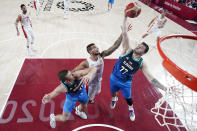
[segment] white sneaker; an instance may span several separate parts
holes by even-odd
[[[133,108],[129,110],[129,116],[131,121],[134,121],[135,120],[135,116],[134,109]]]
[[[118,97],[114,97],[114,99],[113,97],[110,105],[111,109],[114,109],[116,105],[117,100],[118,102]]]
[[[87,116],[85,112],[79,111],[78,106],[75,108],[75,114],[79,116],[83,119],[87,119]]]
[[[51,128],[55,128],[56,127],[55,116],[54,114],[50,114],[50,124]]]

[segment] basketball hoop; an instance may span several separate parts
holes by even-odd
[[[184,58],[191,57],[187,53],[181,52],[182,50],[180,49],[183,45],[180,45],[181,41],[184,45],[184,50],[190,52],[195,49],[196,49],[197,43],[196,45],[197,36],[179,35],[172,35],[170,36],[165,36],[159,39],[157,43],[158,50],[163,60],[162,64],[164,68],[166,82],[167,84],[167,90],[163,96],[163,97],[158,100],[155,105],[156,106],[151,109],[151,112],[155,114],[155,118],[160,125],[162,126],[166,126],[167,127],[169,131],[174,130],[175,127],[178,131],[183,130],[188,130],[190,131],[197,130],[197,77],[193,75],[191,69],[190,72],[185,70],[185,67],[192,66],[194,65],[191,65],[181,66],[178,64],[186,62],[184,60]],[[174,49],[178,49],[179,55],[180,56],[175,56],[175,59],[171,58],[171,56],[176,54]],[[183,60],[177,64],[176,59]],[[185,50],[185,46],[190,46],[190,50],[186,48]],[[191,45],[187,45],[186,42],[189,44],[193,44],[194,47],[191,47]],[[174,45],[178,42],[179,45],[177,46]],[[174,48],[168,48],[171,46],[175,46]],[[166,49],[165,46],[166,43],[169,43],[169,45],[166,45]],[[167,53],[171,51],[170,50],[172,51],[170,56],[170,52],[169,54]],[[181,56],[186,54],[186,57]],[[193,66],[196,68],[197,66]],[[196,53],[197,55],[197,50]]]

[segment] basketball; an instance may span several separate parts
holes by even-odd
[[[135,2],[131,3],[129,3],[126,7],[125,12],[126,16],[131,17],[129,18],[134,18],[138,16],[141,12],[141,7]]]

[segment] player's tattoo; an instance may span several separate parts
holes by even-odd
[[[163,86],[158,80],[154,79],[150,82],[154,85],[154,86],[163,90],[166,91],[166,87]]]
[[[102,56],[108,56],[112,54],[120,45],[122,41],[122,35],[119,36],[119,37],[115,42],[109,49],[102,52],[101,55]]]

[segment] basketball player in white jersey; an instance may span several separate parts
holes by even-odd
[[[34,0],[33,3],[34,3],[34,7],[36,11],[36,15],[37,19],[40,19],[40,5],[39,0]]]
[[[69,0],[64,0],[64,19],[68,19],[69,13]]]
[[[15,23],[16,28],[17,32],[17,36],[21,35],[20,34],[18,28],[18,23],[21,22],[23,32],[25,36],[25,37],[27,40],[26,47],[27,45],[28,56],[32,56],[32,51],[36,51],[33,46],[34,42],[34,35],[32,29],[32,24],[30,18],[30,14],[31,13],[27,12],[26,6],[23,4],[21,4],[21,7],[22,13],[18,15],[18,16]]]
[[[157,33],[157,42],[158,40],[159,39],[161,34],[161,30],[164,26],[166,24],[167,20],[165,17],[166,12],[167,11],[163,10],[161,15],[160,15],[156,17],[150,22],[148,26],[149,28],[146,33],[142,36],[142,39],[151,34],[155,32]]]
[[[87,47],[87,51],[90,55],[90,57],[80,63],[72,72],[74,72],[78,70],[80,70],[84,68],[93,67],[97,67],[97,74],[96,74],[94,79],[88,84],[88,91],[89,103],[94,103],[94,99],[96,95],[98,95],[101,91],[101,84],[103,71],[104,65],[104,57],[108,56],[114,52],[120,45],[122,40],[122,35],[120,35],[118,39],[116,41],[109,49],[105,50],[100,53],[98,47],[93,43],[89,44]]]

